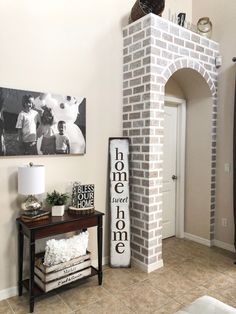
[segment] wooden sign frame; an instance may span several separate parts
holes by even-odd
[[[109,138],[109,173],[110,185],[109,189],[110,193],[110,222],[111,226],[110,243],[110,267],[130,267],[131,263],[130,234],[130,210],[129,175],[129,138],[123,138]]]

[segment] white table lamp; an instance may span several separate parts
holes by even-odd
[[[43,194],[45,191],[45,167],[42,165],[33,165],[31,162],[29,165],[18,167],[18,193],[24,195],[28,195],[28,197],[24,203],[22,204],[24,209],[29,210],[37,211],[42,206],[41,202],[33,195]]]

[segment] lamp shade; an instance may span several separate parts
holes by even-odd
[[[18,193],[24,195],[34,195],[41,194],[45,192],[45,167],[42,165],[34,165],[30,166],[22,166],[18,168]]]

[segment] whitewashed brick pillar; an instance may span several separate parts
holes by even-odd
[[[219,44],[202,37],[155,15],[150,14],[123,29],[124,46],[123,56],[123,135],[131,138],[131,238],[132,258],[140,267],[149,272],[163,265],[162,258],[162,178],[163,138],[164,106],[164,94],[165,84],[173,73],[180,69],[190,68],[200,73],[207,83],[212,94],[213,99],[212,112],[212,166],[211,189],[211,208],[209,208],[209,214],[211,218],[211,223],[209,227],[210,239],[214,238],[215,192],[216,143],[217,97],[217,74],[215,66],[215,58],[219,53]]]

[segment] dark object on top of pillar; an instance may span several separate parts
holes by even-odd
[[[131,10],[131,12],[129,18],[129,23],[131,23],[137,20],[147,14],[152,13],[161,16],[163,11],[164,11],[165,5],[165,0],[136,0],[135,4],[134,5]]]
[[[236,62],[236,57],[233,57],[232,61],[235,62]]]
[[[179,13],[177,17],[178,17],[178,25],[182,26],[183,28],[185,24],[186,14],[187,13]]]

